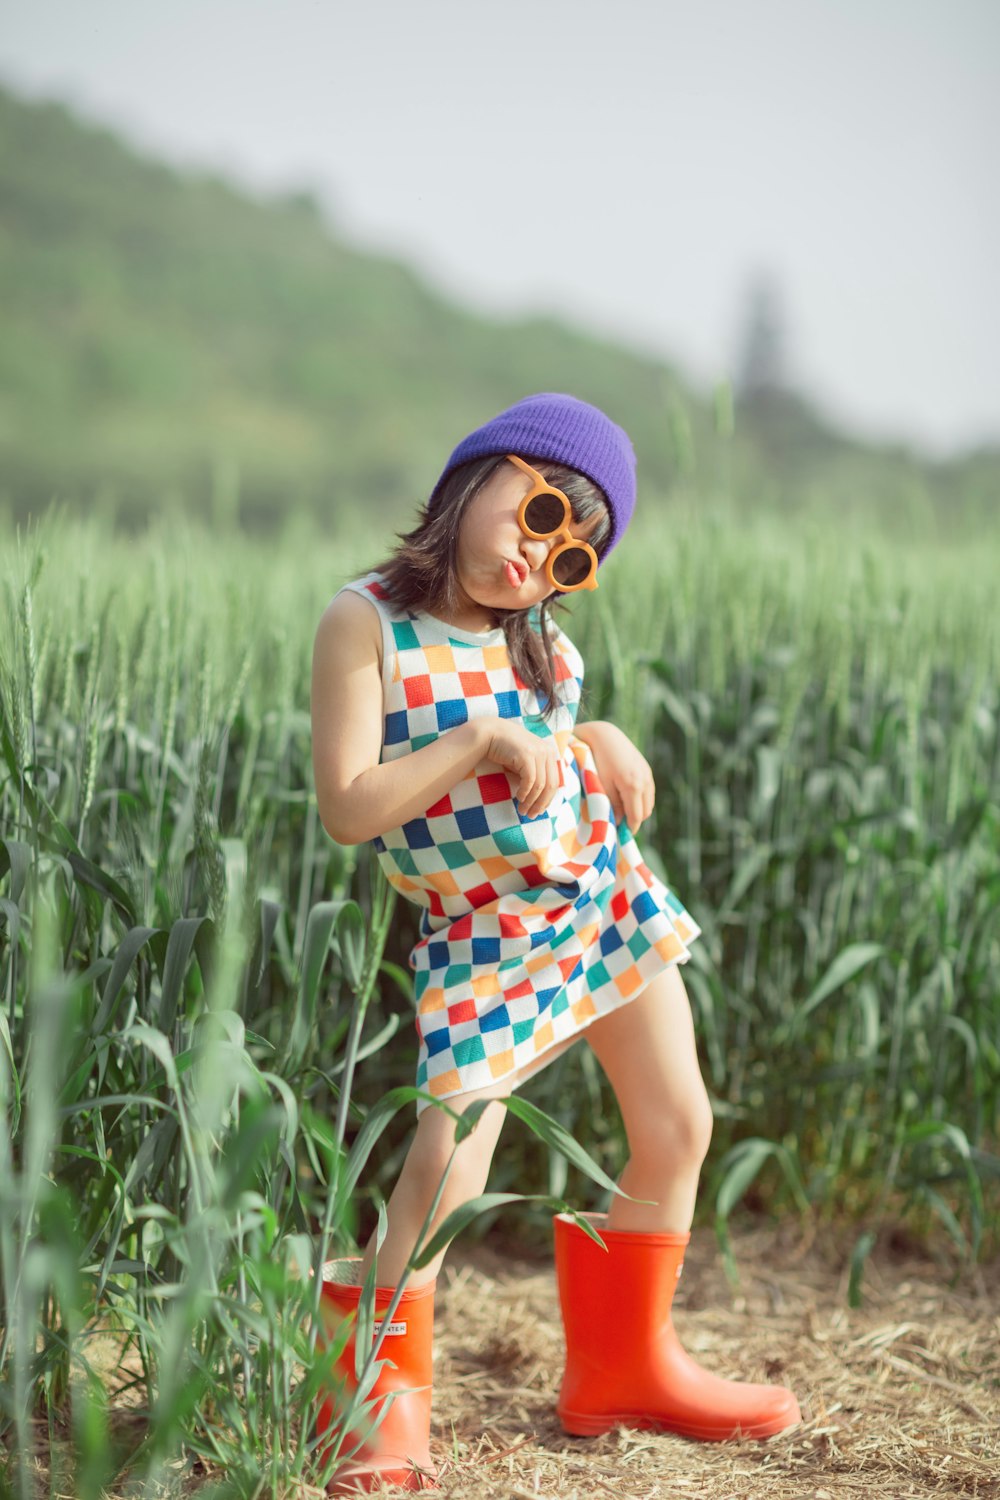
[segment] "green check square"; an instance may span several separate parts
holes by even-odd
[[[481,1038],[477,1036],[472,1036],[455,1043],[452,1050],[457,1065],[461,1066],[484,1059],[485,1053]]]
[[[396,848],[390,851],[401,873],[407,876],[414,876],[419,872],[411,851],[407,848]]]
[[[441,842],[437,847],[449,870],[459,869],[468,864],[475,863],[475,859],[464,842],[458,841]]]
[[[397,650],[420,649],[421,644],[414,626],[408,622],[390,622]]]
[[[494,837],[497,846],[501,853],[507,855],[527,853],[529,846],[521,825],[513,825],[495,832]]]
[[[595,964],[588,968],[585,975],[589,989],[593,991],[611,983],[611,977],[602,961],[598,960]]]
[[[627,941],[627,946],[635,959],[640,958],[652,945],[645,936],[641,929],[637,929]]]

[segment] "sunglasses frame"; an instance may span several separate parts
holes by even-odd
[[[572,515],[572,505],[563,491],[549,484],[537,470],[515,454],[507,454],[506,458],[533,480],[532,486],[519,503],[517,517],[520,528],[525,535],[533,539],[546,540],[557,537],[561,544],[550,551],[545,561],[546,575],[552,587],[561,592],[574,592],[582,589],[593,590],[598,587],[597,578],[598,557],[595,550],[586,542],[573,538],[568,528]],[[563,521],[549,532],[537,532],[528,526],[525,518],[528,505],[541,494],[553,494],[563,503]],[[554,561],[567,550],[580,549],[589,555],[591,571],[580,583],[561,584],[554,575]]]

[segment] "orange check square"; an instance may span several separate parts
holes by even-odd
[[[407,704],[410,708],[432,704],[434,700],[429,675],[419,675],[407,678],[404,683]]]
[[[459,672],[458,676],[465,695],[470,696],[490,695],[492,691],[489,680],[485,672]]]

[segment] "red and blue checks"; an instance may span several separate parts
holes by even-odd
[[[539,699],[512,668],[501,628],[483,633],[461,631],[423,612],[395,609],[377,571],[344,586],[371,600],[380,616],[385,717],[381,762],[411,753],[461,723],[487,714],[519,719],[530,732],[555,739],[563,766],[563,785],[544,812],[531,820],[521,817],[506,771],[485,760],[423,814],[372,840],[386,877],[397,890],[421,907],[420,938],[412,952],[420,1046],[416,1083],[436,1098],[447,1098],[509,1078],[514,1088],[592,1021],[635,998],[655,975],[674,962],[686,962],[700,928],[671,891],[648,870],[624,818],[617,827],[589,747],[573,734],[585,669],[579,652],[561,629],[554,642],[559,707],[547,724],[541,721]]]

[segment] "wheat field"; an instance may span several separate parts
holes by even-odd
[[[337,847],[319,824],[310,761],[309,671],[315,623],[339,584],[376,562],[392,536],[292,520],[277,538],[219,533],[167,514],[131,537],[57,510],[3,543],[0,675],[0,1405],[4,1494],[188,1494],[198,1464],[219,1496],[290,1495],[319,1478],[308,1418],[325,1367],[313,1330],[318,1265],[332,1252],[352,1249],[378,1222],[413,1120],[413,996],[405,961],[414,929],[366,851]],[[680,893],[705,932],[685,970],[716,1127],[698,1209],[733,1280],[739,1273],[732,1227],[749,1211],[851,1234],[847,1301],[863,1304],[867,1260],[885,1225],[944,1235],[968,1265],[996,1256],[1000,1074],[1000,531],[955,536],[933,518],[890,529],[814,509],[795,519],[748,515],[679,494],[631,532],[593,597],[573,603],[560,619],[588,663],[581,718],[613,718],[638,744],[656,773],[657,808],[638,838],[650,866]],[[556,1210],[602,1206],[622,1155],[621,1125],[592,1055],[575,1048],[538,1079],[535,1104],[513,1096],[508,1139],[487,1197],[444,1223],[427,1222],[415,1264],[454,1237],[498,1226],[531,1242]],[[108,1338],[118,1353],[110,1369],[94,1352]]]

